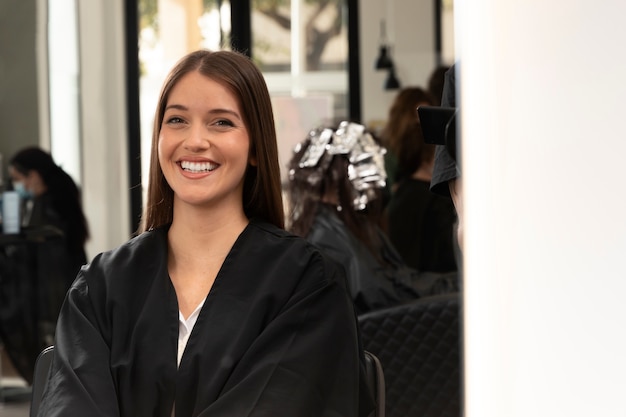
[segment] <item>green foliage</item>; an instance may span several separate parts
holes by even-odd
[[[321,65],[321,57],[330,40],[341,33],[342,23],[345,23],[345,17],[342,12],[343,6],[346,0],[305,0],[306,4],[312,6],[311,16],[308,16],[304,26],[306,31],[306,68],[309,70],[319,70]],[[291,30],[291,17],[288,10],[292,0],[252,0],[252,5],[253,9],[261,13],[275,22],[278,26],[287,30]],[[317,25],[318,18],[328,10],[334,9],[337,11],[336,16],[330,27],[322,28]],[[255,48],[259,47],[257,39],[255,40]],[[285,9],[279,6],[287,6]]]
[[[213,9],[218,7],[218,1],[220,0],[203,0],[203,8],[205,11],[209,11]]]
[[[151,27],[157,30],[158,28],[158,5],[157,7],[158,0],[139,0],[138,3],[139,25],[140,30],[147,27]]]

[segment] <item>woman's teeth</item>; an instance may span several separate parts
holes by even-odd
[[[181,166],[183,170],[194,173],[207,172],[211,171],[217,168],[219,165],[207,162],[196,162],[182,161]]]

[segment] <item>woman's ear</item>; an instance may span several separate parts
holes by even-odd
[[[257,160],[256,155],[252,154],[249,158],[249,164],[256,167],[258,165],[258,161]]]

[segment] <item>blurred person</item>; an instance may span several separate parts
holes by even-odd
[[[386,230],[392,242],[406,263],[411,267],[420,271],[448,272],[457,270],[454,251],[453,232],[456,216],[454,205],[450,199],[430,192],[430,183],[433,173],[435,145],[425,143],[417,110],[404,112],[405,119],[398,123],[405,128],[394,144],[394,151],[398,156],[395,190],[385,208],[385,218]],[[415,93],[418,98],[423,92],[417,88]],[[410,104],[408,109],[414,107]]]
[[[369,416],[373,401],[363,389],[363,356],[354,309],[346,288],[344,270],[305,240],[283,230],[284,220],[275,126],[269,94],[263,76],[249,58],[237,52],[199,50],[184,56],[173,68],[164,82],[155,114],[147,201],[139,235],[117,248],[98,255],[79,274],[67,296],[59,318],[51,374],[39,411],[40,416],[92,415],[129,417],[254,416]]]
[[[406,172],[399,171],[406,168],[408,164],[406,160],[408,156],[401,153],[403,147],[408,146],[407,141],[414,137],[414,128],[416,120],[416,115],[417,107],[424,105],[433,105],[434,100],[430,93],[420,87],[405,87],[397,93],[389,110],[387,121],[380,134],[382,143],[387,150],[384,161],[387,175],[386,194],[386,203],[391,195],[395,192],[396,184],[399,177],[406,176]]]
[[[70,175],[57,165],[49,153],[37,147],[29,147],[19,151],[10,159],[8,169],[13,186],[25,203],[25,209],[22,216],[22,227],[54,226],[63,232],[68,252],[73,260],[73,273],[68,279],[68,284],[72,281],[79,269],[87,261],[84,247],[89,237],[88,223],[82,207],[81,194],[79,189]]]
[[[59,238],[50,240],[38,246],[37,261],[39,269],[45,271],[45,278],[38,281],[42,304],[39,311],[45,336],[51,343],[57,316],[66,293],[81,267],[87,261],[85,247],[89,234],[88,222],[83,211],[80,191],[71,176],[56,164],[51,154],[37,147],[30,147],[20,150],[8,160],[8,171],[13,187],[19,194],[24,204],[22,216],[22,227],[26,230],[31,230],[33,234],[40,234]]]
[[[455,236],[459,251],[462,251],[463,245],[463,227],[462,188],[461,167],[457,160],[457,150],[459,140],[454,129],[456,140],[454,149],[450,149],[445,145],[437,145],[435,152],[435,160],[433,170],[433,174],[430,188],[432,192],[452,199],[454,205],[457,213],[457,220]],[[445,74],[445,80],[441,106],[454,108],[457,107],[456,92],[456,73],[459,65],[455,63]],[[461,252],[457,256],[457,264],[461,265]],[[455,119],[454,123],[458,123]]]
[[[441,105],[442,98],[446,72],[450,69],[450,66],[440,65],[435,68],[431,73],[428,79],[427,86],[428,91],[431,95],[433,99],[433,105],[437,106]]]
[[[311,131],[307,138],[296,147],[289,166],[289,178],[288,195],[291,208],[288,218],[288,227],[294,233],[304,237],[335,259],[345,267],[353,301],[359,314],[407,302],[431,293],[436,286],[423,278],[419,272],[407,266],[388,239],[378,222],[382,208],[382,194],[386,176],[383,160],[384,150],[362,125],[343,121],[337,128],[321,128]]]

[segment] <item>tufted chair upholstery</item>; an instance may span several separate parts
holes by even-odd
[[[410,303],[364,314],[359,317],[363,346],[380,360],[383,369],[386,389],[386,417],[457,417],[461,415],[461,387],[460,293],[453,293],[422,298]]]

